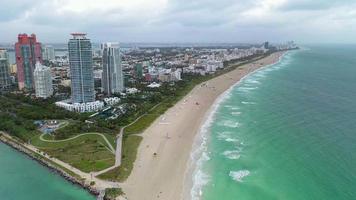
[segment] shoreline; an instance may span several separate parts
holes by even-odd
[[[42,157],[42,155],[27,148],[10,136],[5,133],[0,132],[0,142],[8,146],[14,150],[26,156],[30,159],[36,162],[49,170],[50,173],[53,173],[60,176],[66,181],[67,181],[73,185],[81,188],[85,190],[95,198],[99,195],[100,195],[100,191],[91,186],[86,184],[82,181],[78,180],[79,179],[69,174],[62,169],[56,166],[49,161]]]
[[[286,51],[274,53],[258,60],[240,66],[233,70],[209,80],[194,87],[194,89],[165,113],[153,122],[151,126],[142,133],[143,139],[140,145],[132,173],[122,186],[129,200],[160,199],[168,199],[173,200],[186,199],[190,199],[190,192],[186,190],[193,187],[192,174],[194,166],[194,151],[196,151],[197,143],[202,142],[201,131],[209,118],[213,116],[212,112],[214,108],[217,109],[216,101],[237,84],[245,77],[259,69],[275,64],[281,59]]]
[[[220,107],[224,100],[225,100],[235,87],[238,87],[239,84],[253,74],[279,63],[283,57],[288,51],[286,51],[279,55],[279,59],[275,62],[261,67],[247,74],[239,80],[218,96],[207,112],[206,115],[194,140],[191,153],[190,158],[187,164],[187,169],[184,176],[184,182],[182,195],[182,199],[189,199],[193,200],[200,199],[202,187],[206,185],[206,181],[205,183],[204,180],[197,180],[197,179],[202,177],[197,177],[198,175],[202,176],[206,176],[206,174],[203,174],[200,170],[201,165],[209,158],[204,155],[206,148],[207,143],[209,140],[209,129],[210,129],[217,111]],[[200,183],[196,182],[200,181]]]

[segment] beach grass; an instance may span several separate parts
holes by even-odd
[[[124,193],[121,188],[107,188],[105,191],[105,199],[114,199],[119,196],[123,195]]]
[[[145,129],[149,127],[151,124],[160,114],[146,114],[143,116],[137,121],[131,125],[127,127],[126,126],[124,133],[127,135],[134,134],[138,134],[142,133]]]
[[[83,135],[77,138],[70,140],[59,142],[50,142],[42,141],[39,135],[32,138],[31,143],[42,151],[50,155],[51,156],[63,161],[84,172],[99,171],[105,169],[114,165],[115,161],[115,157],[113,153],[109,151],[109,148],[105,140],[101,136],[97,135]],[[108,134],[103,134],[114,147],[115,147],[115,138]],[[45,139],[50,139],[48,135]]]

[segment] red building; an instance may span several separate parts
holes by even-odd
[[[26,89],[27,90],[33,90],[34,88],[33,72],[34,72],[36,62],[42,63],[42,54],[41,43],[37,42],[35,33],[29,36],[26,34],[18,34],[18,41],[15,45],[16,57],[17,72],[18,84],[20,90]]]
[[[145,81],[150,82],[152,81],[152,76],[148,73],[146,73],[145,76]]]

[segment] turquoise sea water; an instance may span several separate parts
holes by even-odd
[[[279,63],[259,71],[246,78],[228,93],[216,111],[210,127],[205,135],[206,139],[205,149],[194,178],[193,199],[214,200],[343,200],[351,200],[356,199],[356,46],[336,46],[313,46],[297,51],[287,53]]]
[[[51,172],[46,168],[22,154],[14,150],[0,142],[0,200],[94,200],[96,199],[84,190],[66,181],[61,177]]]

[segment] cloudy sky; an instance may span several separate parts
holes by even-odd
[[[335,43],[356,42],[356,0],[350,0],[1,0],[0,13],[0,42],[15,42],[18,33],[36,33],[41,42],[67,42],[70,32],[86,32],[91,39],[96,42],[107,41],[132,42],[261,42],[267,40],[276,42],[288,40],[294,40],[301,43],[319,42]]]

